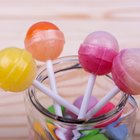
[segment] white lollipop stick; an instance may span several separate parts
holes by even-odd
[[[86,118],[90,118],[94,115],[106,104],[117,94],[120,90],[116,85],[112,90],[101,99],[94,107],[87,112]]]
[[[52,90],[51,90],[41,83],[39,81],[35,80],[34,80],[32,84],[38,89],[43,92],[43,93],[47,95],[57,102],[58,103],[62,105],[68,109],[72,112],[77,115],[79,114],[79,109],[73,105],[71,104],[60,96],[56,94],[54,94]]]
[[[89,101],[90,101],[90,99],[94,85],[96,77],[96,75],[92,74],[90,74],[88,81],[87,87],[84,95],[82,103],[80,109],[78,116],[78,119],[85,119],[86,117],[87,110]],[[74,136],[72,140],[77,140],[77,139],[79,136],[80,135],[78,129],[80,128],[78,128],[74,131],[73,132]]]
[[[88,109],[88,103],[90,99],[92,92],[96,77],[96,75],[92,74],[90,74],[88,81],[87,87],[85,92],[83,100],[81,106],[80,111],[78,117],[78,119],[81,119],[86,117],[87,107]]]
[[[53,93],[58,95],[57,89],[56,86],[56,82],[53,68],[52,63],[51,59],[50,61],[49,59],[46,63],[47,67],[48,76],[50,83],[51,88],[53,92]],[[56,115],[61,116],[63,116],[62,112],[61,107],[59,104],[54,101],[54,107]]]

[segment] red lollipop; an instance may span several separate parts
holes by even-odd
[[[98,31],[90,34],[89,34],[81,45],[78,52],[79,56],[79,61],[83,68],[90,73],[91,73],[88,83],[85,95],[83,101],[80,111],[79,116],[79,118],[84,118],[86,114],[87,106],[87,104],[91,95],[92,91],[92,90],[96,76],[97,75],[102,75],[106,74],[110,72],[112,67],[112,63],[114,58],[117,54],[119,49],[117,40],[116,40],[114,36],[107,32],[102,31]]]

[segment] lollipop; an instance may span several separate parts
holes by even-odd
[[[132,48],[130,49],[126,49],[122,50],[119,54],[114,60],[112,70],[112,75],[115,83],[119,88],[121,90],[125,92],[130,95],[139,95],[140,93],[140,73],[139,75],[140,69],[140,65],[138,64],[140,61],[140,48]]]
[[[81,45],[78,52],[79,60],[80,63],[85,70],[90,73],[90,77],[89,78],[87,88],[84,97],[83,101],[78,118],[85,118],[88,102],[92,92],[93,87],[96,77],[96,75],[101,75],[106,74],[110,72],[112,67],[112,62],[114,58],[117,54],[118,50],[119,49],[117,40],[109,33],[102,31],[99,31],[89,34]]]
[[[23,90],[29,87],[31,84],[36,75],[36,66],[35,62],[32,58],[32,57],[27,51],[11,47],[13,48],[7,48],[1,51],[0,52],[0,87],[5,90],[7,91],[18,92]]]
[[[25,48],[30,52],[31,52],[34,58],[41,61],[52,60],[58,57],[62,51],[63,50],[64,40],[64,36],[62,32],[61,32],[57,26],[49,22],[39,22],[32,25],[27,32],[24,43],[25,43]]]
[[[114,81],[117,86],[114,87],[105,97],[101,99],[101,101],[97,103],[95,107],[87,113],[87,117],[89,118],[95,114],[100,108],[110,100],[121,90],[126,93],[130,95],[136,95],[140,94],[140,74],[139,76],[140,67],[138,64],[138,63],[140,60],[140,49],[138,48],[133,48],[129,49],[125,49],[121,50],[119,54],[114,58],[112,69],[112,76]]]
[[[8,91],[17,92],[22,91],[29,87],[32,84],[41,91],[45,94],[52,98],[57,102],[73,112],[74,113],[78,115],[79,109],[77,108],[73,105],[69,103],[57,94],[53,94],[53,91],[49,89],[44,85],[38,81],[37,80],[33,80],[35,79],[36,71],[36,64],[30,53],[25,50],[13,47],[9,48],[7,48],[0,51],[0,87],[5,90]]]
[[[30,27],[26,35],[25,42],[25,48],[32,54],[34,58],[40,61],[46,61],[47,71],[48,71],[48,75],[50,82],[51,88],[55,94],[58,94],[56,86],[56,83],[54,74],[51,60],[52,60],[58,57],[63,49],[64,43],[64,36],[57,26],[49,22],[38,22]],[[55,111],[57,115],[62,116],[61,106],[54,102]]]

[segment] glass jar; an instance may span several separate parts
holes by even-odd
[[[93,139],[100,140],[133,140],[133,134],[135,127],[136,121],[137,103],[133,97],[120,91],[110,102],[116,106],[113,109],[105,114],[98,115],[98,116],[88,120],[72,118],[67,115],[63,117],[58,116],[48,110],[49,107],[53,105],[52,99],[34,87],[32,85],[27,91],[25,95],[25,102],[28,120],[30,135],[29,139],[32,140],[95,140]],[[53,61],[53,66],[59,95],[72,104],[77,97],[83,96],[86,88],[89,75],[89,73],[85,72],[79,64],[77,56],[66,56],[68,57],[63,57]],[[106,94],[115,86],[113,81],[110,75],[105,75],[103,76],[97,76],[92,94],[94,96],[99,100]],[[49,82],[45,64],[39,68],[38,73],[36,79],[45,85],[50,88]],[[65,107],[65,114],[69,112]]]

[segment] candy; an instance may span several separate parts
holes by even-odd
[[[55,109],[53,105],[52,105],[48,107],[48,111],[53,114],[55,114]],[[64,106],[61,106],[62,113],[66,112],[65,111],[65,110]]]
[[[25,50],[19,48],[11,47],[12,48],[7,48],[3,50],[0,51],[0,86],[2,89],[14,92],[22,91],[28,88],[31,84],[33,85],[45,94],[52,98],[57,102],[73,112],[74,113],[78,114],[79,110],[79,109],[74,106],[64,99],[58,95],[55,95],[51,90],[41,83],[39,81],[35,80],[34,79],[36,75],[36,64],[33,58],[32,59],[32,55]]]
[[[64,40],[64,36],[62,32],[61,32],[57,26],[49,22],[38,22],[30,27],[26,35],[24,43],[25,43],[25,46],[28,51],[31,52],[34,58],[41,61],[52,60],[58,57],[62,51],[63,50],[63,46],[65,41]]]
[[[56,86],[55,76],[54,75],[53,68],[51,60],[52,60],[58,57],[63,49],[64,41],[64,36],[57,26],[52,23],[48,22],[38,22],[30,27],[26,35],[25,42],[25,48],[32,54],[35,59],[42,61],[46,61],[47,71],[48,71],[48,75],[50,82],[51,88],[55,94],[58,94]],[[62,111],[60,105],[55,102],[54,103],[55,113],[60,116],[64,115],[62,113]]]
[[[38,121],[34,122],[33,127],[35,131],[41,138],[42,139],[47,139],[45,140],[49,139],[46,137],[50,137],[49,133],[48,136],[46,136],[47,134],[41,125],[40,122],[36,122]]]
[[[127,93],[128,94],[132,95],[136,95],[140,94],[140,73],[139,75],[140,69],[140,65],[138,64],[140,61],[140,49],[138,48],[133,48],[129,49],[125,49],[121,50],[119,54],[114,60],[112,69],[112,73],[113,79],[115,83],[119,88],[121,90]]]
[[[79,137],[76,138],[79,140],[89,140],[96,139],[94,140],[98,139],[96,140],[101,139],[106,140],[107,137],[103,134],[101,134],[101,130],[103,129],[94,128],[84,129],[84,128],[81,130],[79,130]]]
[[[104,106],[103,107],[103,108],[97,112],[94,116],[95,117],[103,115],[107,113],[113,109],[114,107],[115,109],[115,105],[113,103],[109,102]]]
[[[81,45],[78,52],[79,61],[83,68],[91,74],[88,81],[87,87],[82,105],[80,111],[78,118],[85,118],[87,108],[87,104],[92,93],[93,86],[96,78],[96,75],[101,75],[106,74],[110,72],[112,67],[112,63],[114,58],[117,54],[119,49],[117,40],[116,40],[114,36],[109,33],[102,31],[99,31],[89,34]]]
[[[97,103],[98,101],[96,97],[92,96],[91,96],[89,101],[88,104],[88,109],[86,110],[89,110],[94,107]],[[80,108],[83,100],[84,96],[81,96],[79,97],[75,100],[73,104],[77,107]]]
[[[35,78],[36,74],[36,64],[30,53],[26,52],[28,51],[23,50],[13,47],[9,48],[7,48],[0,51],[0,87],[5,90],[8,91],[17,92],[22,91],[29,87],[32,83]]]
[[[55,132],[57,128],[56,126],[51,123],[47,123],[47,127],[49,131],[50,135],[51,133],[52,139],[59,140],[59,139],[55,133]]]
[[[92,129],[90,130],[80,130],[80,133],[85,136],[85,135],[89,135],[90,134],[95,135],[99,133],[101,131],[98,129]]]
[[[121,119],[122,118],[119,119],[106,127],[105,129],[105,133],[110,139],[117,140],[125,140],[127,137],[128,133],[128,129],[126,125],[127,124],[119,124]]]
[[[100,116],[108,113],[115,108],[115,105],[113,103],[109,102],[105,104],[93,117],[93,118],[98,117]],[[96,128],[101,128],[106,126],[117,120],[119,117],[120,119],[120,117],[122,113],[123,112],[119,112],[117,115],[108,120],[107,120],[104,122],[98,125],[96,125]]]
[[[95,98],[97,97],[91,96],[89,102],[88,101],[88,106],[87,111],[94,107],[97,103],[99,101]],[[80,109],[82,102],[84,97],[82,96],[78,97],[74,102],[73,105]],[[66,115],[68,115],[75,119],[78,117],[73,113],[69,111],[66,111]]]
[[[91,133],[92,134],[90,134],[79,139],[77,140],[110,140],[103,134],[99,134],[95,135]]]
[[[102,31],[97,31],[92,33],[87,36],[83,43],[82,43],[78,52],[79,55],[78,55],[80,63],[84,69],[90,73],[96,74],[97,75],[101,75],[106,74],[110,72],[112,67],[112,62],[114,58],[117,54],[119,50],[118,43],[116,39],[110,33]]]

